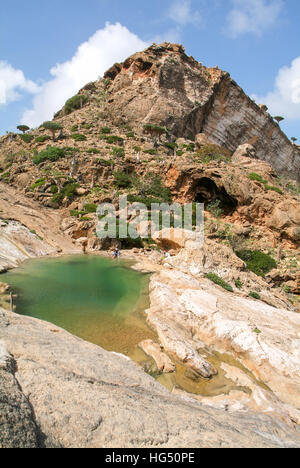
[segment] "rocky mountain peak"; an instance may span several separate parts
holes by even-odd
[[[183,46],[176,44],[164,43],[159,45],[154,44],[144,51],[134,54],[121,64],[117,63],[108,70],[104,75],[109,91],[109,97],[104,110],[116,123],[126,123],[138,129],[145,124],[152,124],[164,126],[176,137],[182,137],[194,140],[197,134],[205,133],[213,143],[224,147],[233,152],[239,145],[248,143],[254,146],[259,159],[269,162],[278,172],[287,174],[294,178],[299,177],[300,165],[299,149],[293,145],[270,115],[266,106],[257,104],[245,94],[228,73],[217,68],[208,68],[187,55]]]

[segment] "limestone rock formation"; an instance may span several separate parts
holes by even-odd
[[[16,361],[15,376],[22,392],[21,397],[29,402],[33,410],[37,428],[43,437],[38,445],[48,447],[126,448],[133,447],[194,447],[298,447],[300,442],[300,432],[296,427],[290,427],[271,416],[261,415],[255,413],[237,414],[230,414],[225,411],[203,406],[194,400],[173,395],[129,360],[105,351],[94,345],[85,342],[52,325],[37,320],[0,311],[0,338]],[[25,441],[27,445],[34,444],[34,425],[22,426],[20,433],[27,437]],[[7,437],[0,431],[0,445],[7,446]],[[12,389],[12,382],[4,395]],[[16,426],[13,431],[17,433],[20,427]]]
[[[3,219],[0,223],[0,272],[17,266],[26,259],[47,255],[54,255],[61,252],[68,253],[73,253],[80,251],[72,245],[70,238],[64,237],[60,229],[60,216],[54,212],[41,207],[36,203],[27,199],[19,192],[0,183],[0,219]]]
[[[7,351],[3,343],[0,340],[0,448],[37,448],[39,445],[39,437],[32,410],[28,401],[22,392],[14,375],[16,370],[14,361],[12,357]]]
[[[193,58],[186,55],[183,46],[165,43],[161,45],[154,44],[144,51],[135,54],[121,64],[116,64],[103,76],[111,81],[109,88],[110,96],[106,110],[117,120],[124,121],[136,127],[147,123],[166,126],[176,137],[184,137],[194,140],[197,134],[204,133],[214,143],[234,151],[239,145],[247,143],[255,147],[257,157],[270,163],[278,172],[288,174],[293,178],[300,175],[300,162],[299,153],[265,109],[254,103],[232,79],[228,73],[215,68],[207,68]]]
[[[255,376],[269,387],[279,400],[299,410],[300,374],[300,316],[282,308],[276,308],[255,300],[227,292],[201,276],[200,261],[198,274],[193,266],[197,264],[196,252],[191,250],[189,262],[184,261],[183,251],[179,256],[168,260],[164,269],[152,276],[150,290],[151,306],[147,313],[147,320],[156,330],[165,350],[180,356],[183,342],[190,350],[190,354],[196,353],[199,348],[199,342],[213,347],[221,353],[232,352],[244,366],[253,372]],[[171,337],[170,342],[163,338],[166,334]],[[202,252],[206,258],[206,252]]]
[[[159,372],[168,373],[175,371],[175,366],[172,362],[170,358],[162,351],[161,346],[151,340],[145,340],[138,345],[144,352],[144,353],[153,358],[157,366]]]
[[[249,151],[249,146],[243,147],[237,150],[238,160],[230,163],[213,163],[200,165],[186,164],[170,164],[166,176],[166,183],[171,190],[175,200],[180,203],[186,203],[195,202],[204,203],[205,207],[216,200],[220,200],[222,207],[223,215],[227,216],[228,221],[234,223],[249,223],[253,225],[264,226],[274,234],[277,239],[292,241],[297,246],[300,242],[300,209],[299,202],[295,197],[281,191],[275,178],[273,168],[265,162],[245,156],[244,150]],[[269,235],[265,231],[265,236]]]

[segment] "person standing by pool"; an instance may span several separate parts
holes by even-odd
[[[120,250],[117,248],[114,250],[113,256],[115,260],[116,259],[120,258],[121,254]]]

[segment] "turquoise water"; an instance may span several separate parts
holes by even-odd
[[[0,281],[7,283],[13,288],[15,311],[20,314],[34,317],[54,324],[85,340],[98,345],[107,350],[121,353],[126,355],[142,366],[152,363],[152,359],[148,357],[138,348],[138,344],[145,339],[157,340],[157,335],[147,326],[145,310],[149,307],[149,277],[131,269],[128,262],[96,256],[71,256],[67,257],[38,259],[28,261],[18,268],[0,276]],[[198,379],[194,381],[187,377],[184,365],[172,357],[176,365],[176,372],[172,374],[155,376],[159,382],[170,390],[177,386],[191,393],[207,396],[215,396],[237,388],[234,383],[225,377],[225,373],[220,366],[221,362],[226,362],[239,367],[239,363],[234,363],[232,358],[209,353],[203,356],[216,367],[219,373],[212,380]]]
[[[128,264],[122,261],[93,256],[71,256],[51,259],[39,259],[27,261],[20,267],[1,276],[1,281],[9,284],[16,295],[14,302],[17,313],[33,317],[50,322],[85,340],[92,342],[108,350],[123,353],[131,357],[136,354],[136,345],[144,339],[153,338],[153,333],[146,323],[144,311],[148,306],[148,293],[149,277],[130,269]]]

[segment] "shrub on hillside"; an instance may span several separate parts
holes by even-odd
[[[250,180],[258,182],[264,185],[265,189],[268,190],[274,191],[282,195],[283,195],[283,191],[278,187],[274,186],[270,186],[267,181],[268,180],[263,179],[259,174],[255,173],[251,173],[247,176]]]
[[[44,142],[49,140],[50,138],[49,136],[45,135],[44,136],[40,136],[35,138],[35,142],[38,143],[44,143]]]
[[[236,255],[243,260],[246,264],[248,269],[257,275],[263,277],[273,269],[277,268],[277,264],[275,260],[271,256],[260,251],[243,250],[236,252]]]
[[[208,163],[211,161],[220,161],[229,162],[231,158],[231,153],[225,148],[221,147],[217,145],[205,145],[200,148],[197,152],[197,157],[198,155],[203,163]]]
[[[230,292],[233,292],[233,288],[219,276],[213,273],[209,273],[205,275],[206,278],[210,280],[216,284],[220,286],[224,289]]]
[[[102,127],[101,130],[101,134],[103,135],[107,135],[111,133],[111,128],[107,127]]]
[[[78,134],[79,133],[75,134],[72,134],[71,137],[76,141],[86,141],[87,139],[88,138],[84,135],[82,134]]]
[[[124,148],[120,147],[114,147],[112,151],[112,155],[117,158],[122,158],[122,160],[125,156],[125,152]]]
[[[34,164],[38,165],[47,160],[54,162],[61,158],[65,157],[67,155],[71,154],[74,150],[71,148],[64,148],[48,146],[45,150],[43,150],[39,153],[36,152],[33,158],[33,160]]]
[[[19,136],[22,141],[28,144],[31,143],[31,142],[34,138],[34,136],[29,134],[20,134]]]
[[[80,95],[78,94],[67,100],[65,104],[64,109],[65,114],[69,114],[75,110],[82,108],[84,104],[86,104],[88,100],[88,97],[85,95]]]
[[[128,188],[132,186],[133,182],[133,176],[129,174],[122,172],[123,171],[119,171],[114,173],[114,177],[115,181],[114,182],[117,187],[121,189],[122,188]]]

